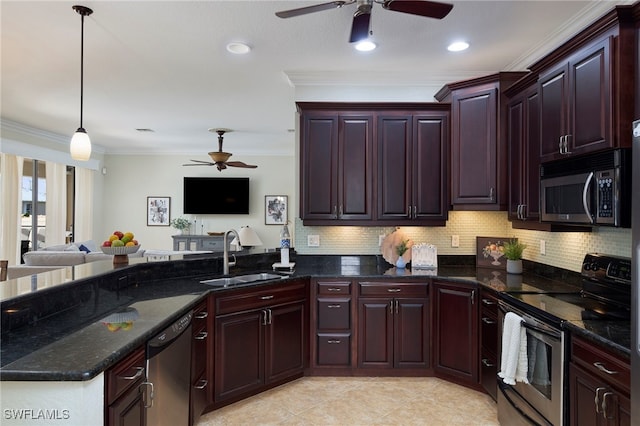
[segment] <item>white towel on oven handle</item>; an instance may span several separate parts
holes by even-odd
[[[523,318],[512,312],[509,312],[505,315],[503,327],[502,341],[501,368],[498,374],[506,384],[513,385],[518,381],[529,383],[527,378],[528,364],[526,331],[522,325]]]

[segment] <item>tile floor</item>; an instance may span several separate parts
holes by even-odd
[[[401,378],[305,377],[201,416],[197,426],[258,425],[446,425],[498,425],[496,403],[487,395],[435,378]]]

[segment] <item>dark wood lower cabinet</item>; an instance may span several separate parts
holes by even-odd
[[[473,285],[444,282],[434,280],[432,284],[433,338],[434,356],[433,365],[435,373],[446,377],[458,382],[473,386],[479,384],[478,365],[478,300],[477,288]]]
[[[145,391],[145,353],[144,348],[140,348],[105,372],[105,400],[106,404],[105,415],[105,424],[111,426],[146,426]]]
[[[308,362],[308,349],[307,336],[308,330],[306,286],[302,280],[291,284],[289,289],[285,286],[280,285],[273,290],[265,289],[255,295],[244,293],[229,297],[226,301],[219,302],[228,313],[215,317],[215,345],[214,404],[218,406],[258,392],[272,385],[301,375]],[[278,305],[269,305],[265,302],[292,299],[299,300]],[[242,310],[234,313],[234,303]],[[250,309],[256,304],[259,309]]]
[[[385,369],[399,368],[410,369],[426,369],[429,365],[429,342],[428,287],[424,284],[417,284],[386,282],[360,282],[360,294],[367,295],[358,299],[358,367]],[[396,294],[400,296],[410,296],[414,295],[423,297],[380,297],[389,294]]]

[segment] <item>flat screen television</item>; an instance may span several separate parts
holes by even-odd
[[[183,212],[186,214],[249,214],[249,178],[220,178],[198,177],[184,177],[183,206]]]

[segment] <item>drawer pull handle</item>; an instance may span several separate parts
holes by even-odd
[[[339,304],[330,304],[332,305],[327,305],[328,308],[339,308],[342,306]]]
[[[613,370],[610,370],[605,367],[602,362],[594,362],[593,365],[601,371],[607,374],[611,375],[618,374],[618,372]]]
[[[601,413],[600,408],[600,392],[604,391],[607,389],[604,387],[598,387],[595,391],[595,395],[594,399],[595,409],[596,413],[599,414]]]
[[[201,331],[195,336],[194,337],[195,340],[204,340],[207,338],[208,334],[209,333],[205,331]]]
[[[262,300],[269,300],[274,298],[274,296],[272,295],[267,295],[269,296],[263,296],[259,298]]]
[[[340,344],[341,342],[341,340],[336,339],[332,339],[327,341],[328,344]]]
[[[482,301],[483,304],[489,306],[496,305],[496,302],[492,301],[493,300],[483,298]]]
[[[120,376],[119,378],[123,380],[134,380],[141,376],[145,370],[145,368],[143,367],[135,367],[136,371],[136,372],[134,375],[130,376]]]
[[[386,292],[395,293],[401,292],[401,288],[390,288],[386,290],[388,291]]]
[[[482,317],[482,322],[486,324],[495,324],[496,322],[496,321],[491,319],[487,317]]]
[[[610,391],[609,392],[605,392],[603,396],[602,409],[602,414],[604,419],[607,420],[612,420],[615,418],[615,414],[611,415],[609,415],[608,410],[607,398],[613,398],[614,400],[612,405],[615,405],[615,400],[616,396]]]
[[[484,358],[482,360],[482,364],[486,367],[494,367],[495,365],[495,364],[490,362],[488,359]]]
[[[208,380],[204,379],[203,379],[199,381],[197,385],[194,386],[195,389],[200,390],[204,389],[206,388],[208,384]]]
[[[328,290],[326,291],[335,292],[341,292],[342,290],[341,288],[337,287],[331,287],[326,289]]]
[[[208,312],[204,311],[200,312],[199,312],[194,315],[195,319],[204,319],[208,317]]]
[[[154,386],[152,382],[143,382],[140,386],[145,386],[144,397],[144,406],[145,408],[149,408],[153,407],[153,400],[155,396],[154,393]]]

